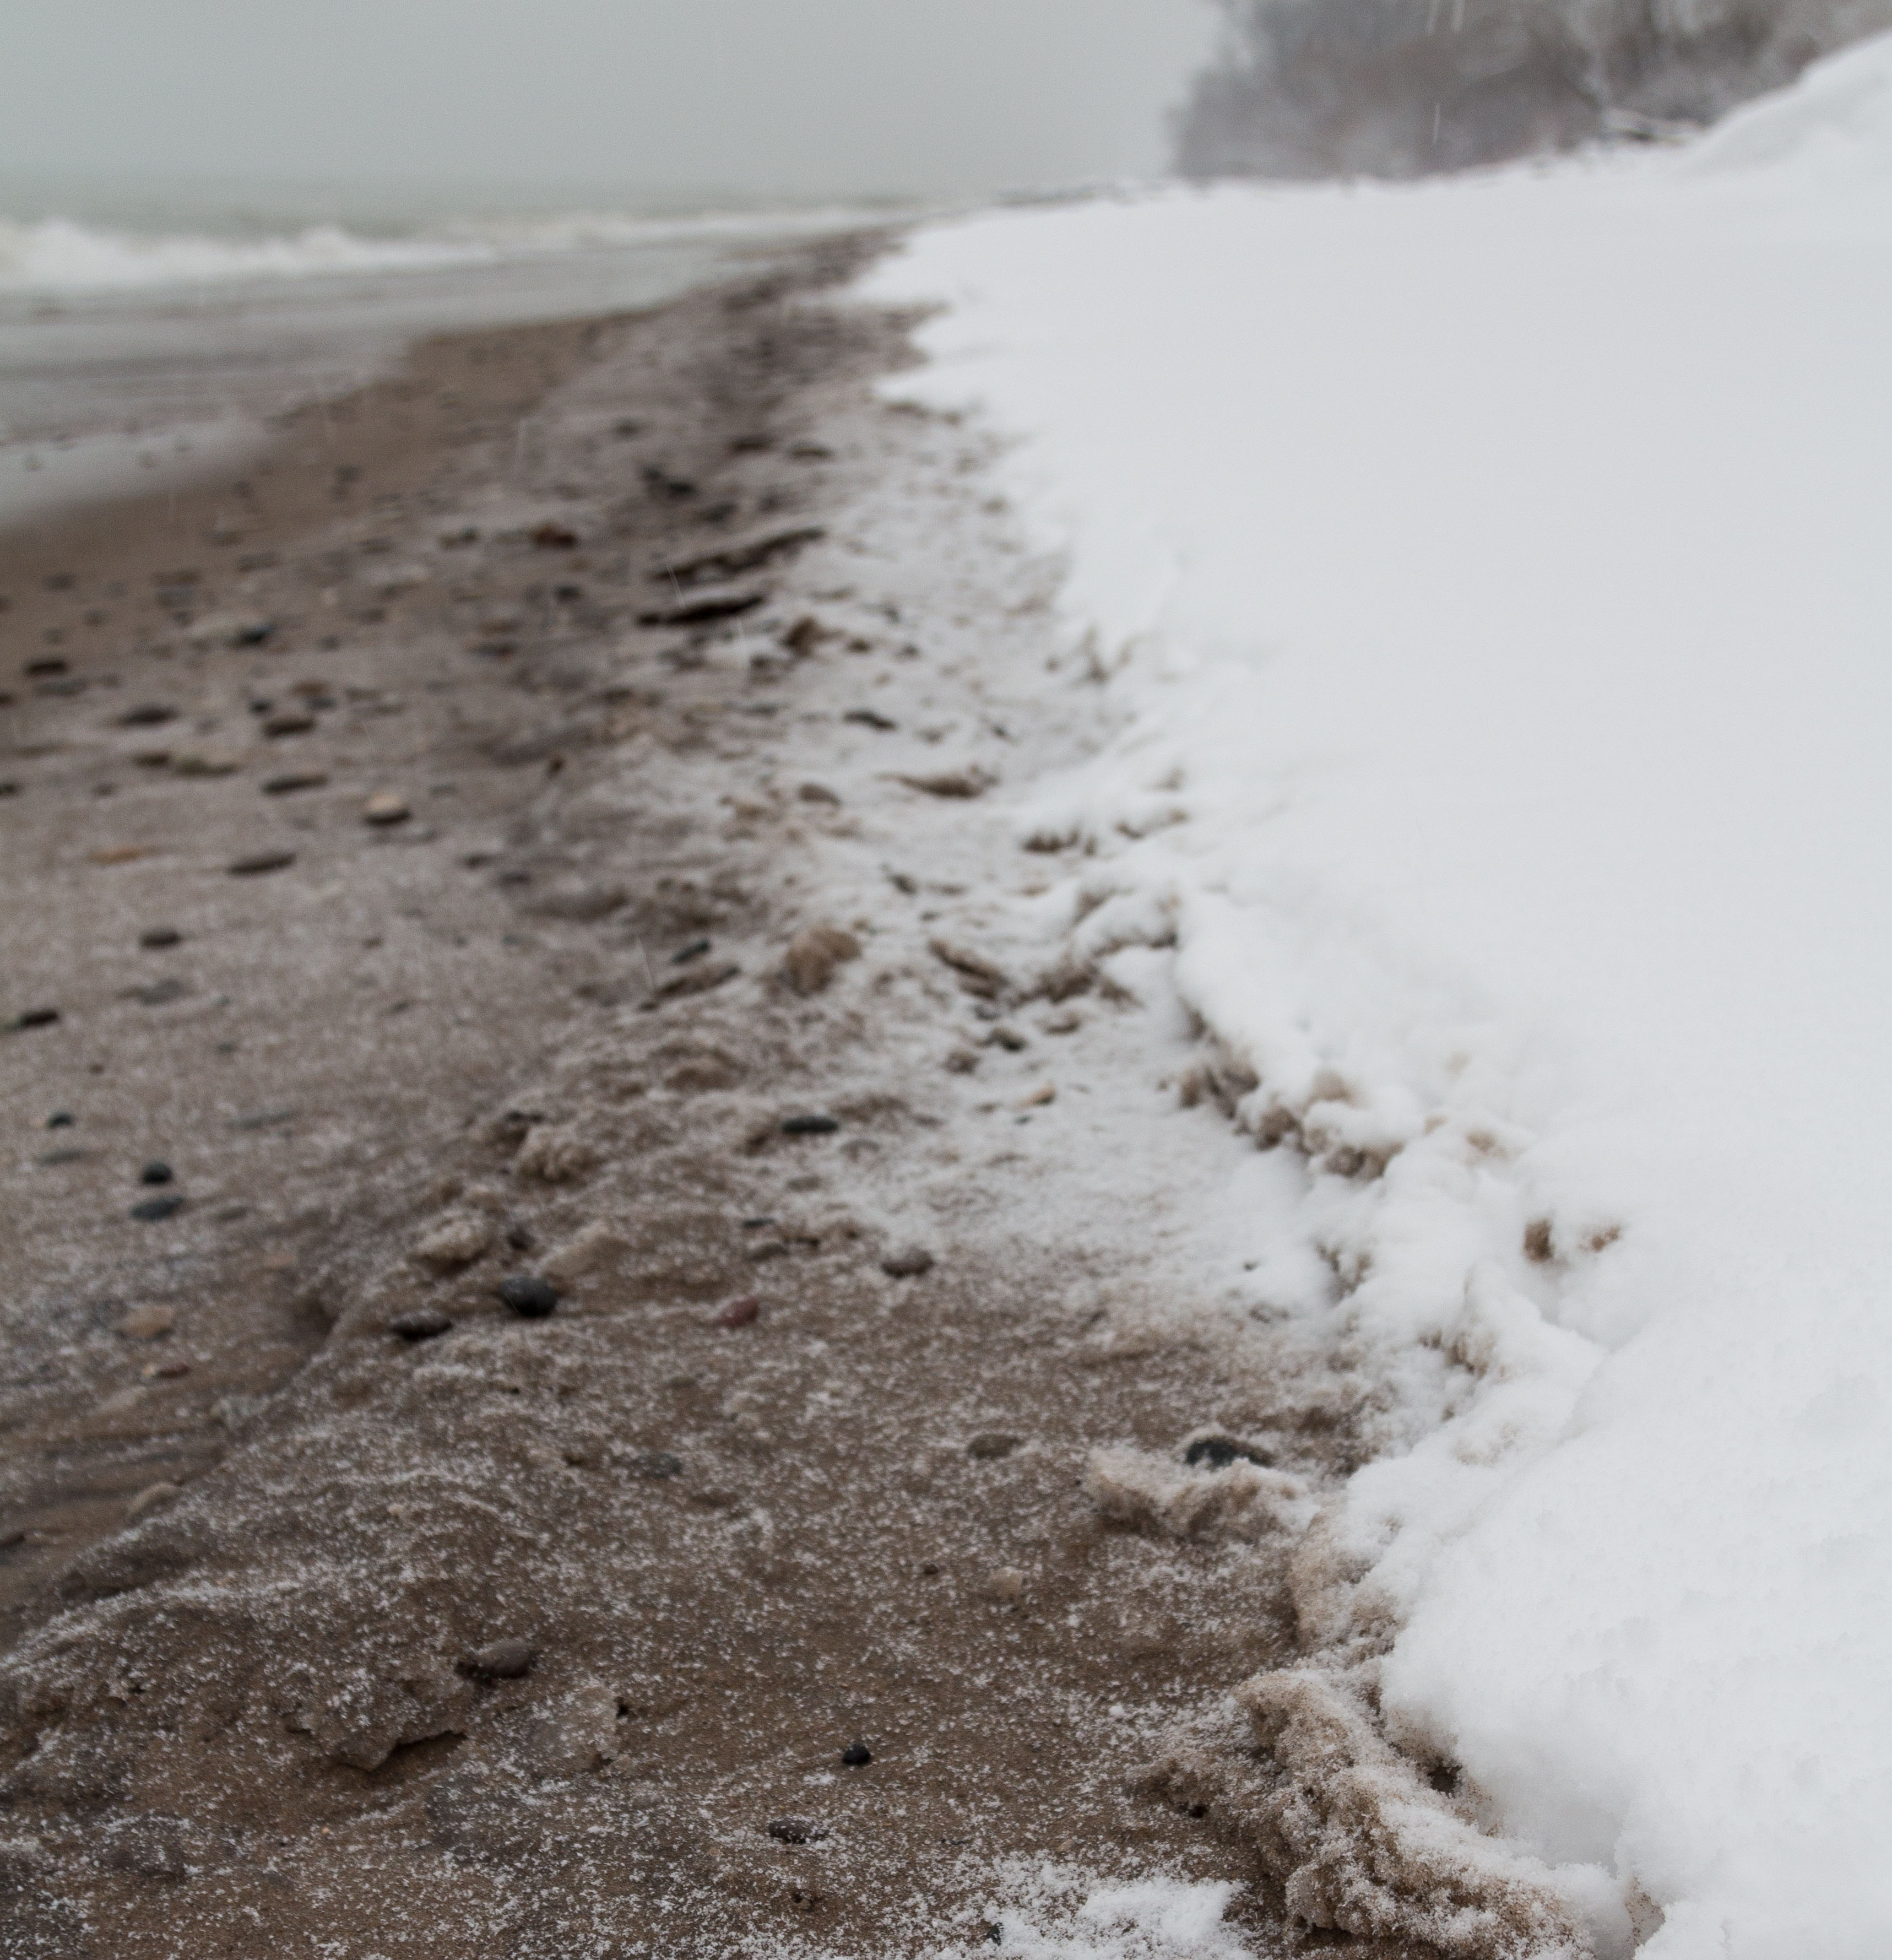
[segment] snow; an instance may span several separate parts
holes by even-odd
[[[1892,39],[1833,59],[1686,150],[1399,187],[1229,188],[1004,213],[928,230],[865,283],[875,301],[946,301],[921,334],[931,364],[895,386],[1014,438],[997,473],[1033,543],[1063,555],[1064,638],[1107,684],[1116,734],[1092,762],[1040,783],[1017,810],[1020,836],[1076,844],[1062,902],[1080,947],[1161,946],[1212,1049],[1253,1077],[1236,1120],[1302,1153],[1312,1172],[1253,1282],[1256,1303],[1329,1328],[1337,1357],[1382,1398],[1381,1449],[1309,1542],[1324,1570],[1305,1629],[1335,1676],[1375,1685],[1392,1737],[1464,1771],[1495,1860],[1527,1861],[1601,1951],[1747,1960],[1878,1954],[1892,1924],[1892,1709],[1882,1658],[1892,1615],[1891,1053],[1884,998],[1892,832],[1883,743],[1892,697]]]

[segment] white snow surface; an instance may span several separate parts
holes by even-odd
[[[1381,1456],[1352,1479],[1334,1529],[1329,1638],[1340,1650],[1389,1607],[1399,1631],[1378,1675],[1389,1732],[1464,1768],[1502,1856],[1541,1860],[1606,1953],[1645,1936],[1651,1960],[1864,1960],[1892,1938],[1892,1052],[1885,983],[1892,942],[1892,39],[1834,59],[1687,150],[1398,187],[1231,188],[1000,214],[925,231],[863,288],[876,302],[946,301],[921,333],[930,364],[894,386],[1014,437],[998,473],[1034,543],[1063,554],[1064,628],[1107,677],[1117,733],[1094,762],[1041,783],[1018,812],[1021,833],[1070,842],[1064,917],[1085,948],[1172,944],[1175,983],[1215,1041],[1256,1078],[1237,1120],[1299,1145],[1313,1172],[1274,1252],[1251,1274],[1254,1300],[1318,1324],[1386,1399]]]

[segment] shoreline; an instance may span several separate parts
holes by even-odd
[[[186,536],[218,609],[134,635],[110,689],[75,625],[56,651],[84,692],[36,694],[8,833],[32,912],[56,928],[21,982],[62,1017],[7,1039],[14,1108],[75,1105],[76,1125],[17,1140],[13,1488],[12,1648],[0,1672],[0,1776],[30,1879],[8,1907],[28,1950],[157,1958],[186,1927],[386,1941],[420,1955],[603,1952],[972,1949],[991,1924],[1041,1925],[1110,1880],[1240,1881],[1228,1937],[1279,1938],[1280,1899],[1251,1844],[1130,1788],[1173,1729],[1293,1647],[1286,1575],[1258,1510],[1165,1526],[1160,1505],[1213,1481],[1181,1466],[1190,1435],[1266,1436],[1296,1490],[1331,1474],[1331,1416],[1296,1414],[1298,1361],[1230,1321],[1181,1206],[1227,1153],[1217,1114],[1177,1109],[1150,1064],[1188,1048],[1155,973],[1141,1007],[1068,970],[990,780],[1059,766],[1095,740],[1094,693],[1022,686],[1046,656],[1052,570],[1025,558],[978,486],[980,443],[873,399],[872,380],[905,358],[900,320],[806,302],[847,271],[847,245],[825,245],[639,317],[437,339],[329,425],[349,456],[338,465],[306,409],[284,431],[304,473],[252,482],[263,517],[212,539],[231,492],[180,498],[178,529],[87,513],[9,568],[14,644],[129,570],[175,579]],[[651,625],[664,567],[737,546],[729,623]],[[139,1162],[167,1152],[186,1208],[154,1227],[128,1223]],[[784,978],[790,943],[816,928],[857,946],[817,987]],[[514,1320],[495,1297],[504,1275],[545,1280],[561,1297],[550,1320]],[[524,1676],[481,1672],[499,1639],[532,1648]],[[390,1323],[431,1312],[452,1330],[409,1342]],[[362,822],[377,791],[410,811],[384,830]],[[327,784],[271,797],[259,784],[298,770]],[[224,867],[287,851],[294,862],[251,878]],[[113,732],[148,697],[173,719]]]

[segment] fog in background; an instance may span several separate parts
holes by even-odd
[[[249,183],[573,187],[641,194],[645,202],[930,196],[1057,186],[1156,173],[1169,161],[1167,119],[1212,44],[1216,18],[1209,0],[0,0],[0,208],[23,217],[37,179],[170,185],[196,178]]]

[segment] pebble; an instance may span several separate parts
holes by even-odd
[[[72,1127],[77,1120],[70,1112],[58,1111],[49,1115],[45,1127],[49,1130]]]
[[[260,875],[288,867],[296,862],[296,854],[291,851],[269,850],[247,854],[232,861],[226,867],[229,874],[240,876]]]
[[[409,805],[399,795],[390,791],[373,792],[365,800],[362,810],[363,821],[374,826],[390,826],[407,820],[412,814]]]
[[[978,1069],[981,1058],[976,1051],[962,1046],[949,1052],[943,1064],[949,1072],[969,1075]]]
[[[822,1841],[829,1835],[827,1828],[812,1820],[797,1817],[781,1817],[770,1822],[766,1827],[767,1834],[777,1842],[794,1846]]]
[[[835,792],[825,785],[812,781],[802,784],[797,791],[798,800],[811,803],[839,806],[841,800]]]
[[[833,1134],[841,1128],[840,1122],[831,1115],[811,1113],[793,1115],[783,1119],[780,1125],[781,1134],[793,1136]]]
[[[844,1748],[840,1752],[840,1760],[844,1766],[850,1768],[865,1767],[874,1761],[872,1752],[864,1742],[857,1742]]]
[[[1067,1036],[1077,1031],[1082,1026],[1082,1017],[1076,1010],[1067,1009],[1049,1017],[1042,1024],[1044,1032],[1054,1036]]]
[[[469,1657],[467,1665],[472,1672],[489,1678],[502,1679],[521,1678],[529,1671],[535,1657],[531,1644],[522,1638],[506,1637],[478,1648]]]
[[[1004,1458],[1021,1446],[1023,1439],[1012,1433],[994,1431],[981,1433],[971,1438],[968,1446],[968,1455],[978,1460],[995,1460]]]
[[[627,1466],[635,1476],[655,1481],[669,1480],[681,1474],[684,1466],[680,1459],[670,1452],[659,1451],[646,1451],[631,1458]]]
[[[900,1249],[881,1261],[881,1271],[890,1278],[901,1278],[921,1276],[930,1271],[934,1264],[933,1255],[923,1247],[914,1246]]]
[[[412,1344],[434,1338],[450,1330],[454,1322],[438,1307],[426,1306],[402,1312],[392,1318],[388,1324],[388,1332]]]
[[[142,1185],[151,1186],[167,1185],[173,1181],[173,1173],[171,1166],[161,1160],[151,1160],[144,1166],[140,1173],[139,1181]]]
[[[853,934],[834,925],[824,924],[809,927],[793,937],[784,956],[784,970],[797,991],[806,996],[821,991],[827,986],[838,966],[860,956],[860,943]]]
[[[42,1007],[22,1011],[15,1019],[14,1026],[21,1029],[57,1024],[61,1020],[61,1012],[56,1007]]]
[[[166,926],[148,929],[140,934],[138,943],[141,948],[151,950],[164,950],[180,944],[183,936],[176,928]]]
[[[1206,1467],[1211,1470],[1221,1470],[1239,1459],[1266,1467],[1268,1459],[1262,1452],[1224,1435],[1198,1438],[1188,1446],[1184,1453],[1184,1463],[1190,1467]]]
[[[119,718],[119,725],[126,727],[141,727],[162,725],[177,718],[177,709],[161,704],[148,703],[133,707]]]
[[[977,771],[946,772],[924,776],[900,775],[895,778],[908,787],[937,797],[968,800],[981,797],[991,785],[991,779]]]
[[[1055,1101],[1057,1094],[1055,1084],[1048,1081],[1041,1084],[1019,1100],[1016,1106],[1022,1110],[1048,1105]]]
[[[1013,1603],[1021,1598],[1025,1587],[1025,1574],[1016,1567],[1005,1567],[995,1569],[986,1575],[981,1589],[987,1598],[999,1603]]]
[[[762,1303],[758,1296],[746,1296],[731,1302],[717,1314],[715,1324],[723,1328],[734,1328],[753,1324],[759,1319]]]
[[[316,726],[316,717],[311,713],[304,709],[289,709],[269,714],[262,721],[262,731],[266,737],[278,738],[310,732]]]
[[[169,1218],[183,1207],[185,1200],[180,1194],[167,1194],[144,1200],[130,1208],[131,1218],[143,1222],[157,1222]]]
[[[144,1304],[130,1309],[119,1322],[118,1332],[127,1338],[142,1340],[155,1339],[170,1332],[176,1324],[176,1310],[173,1306],[158,1304]]]
[[[897,728],[897,724],[872,708],[860,708],[848,711],[843,716],[844,721],[863,725],[881,732],[892,732]]]
[[[988,1044],[997,1045],[1010,1052],[1020,1052],[1028,1047],[1029,1042],[1025,1036],[1008,1026],[1002,1023],[991,1026],[985,1038]]]
[[[519,1317],[532,1319],[549,1317],[555,1311],[560,1295],[548,1280],[537,1275],[514,1274],[504,1278],[497,1290],[501,1303]]]
[[[329,781],[327,773],[318,771],[287,772],[267,778],[261,786],[265,794],[279,795],[326,787]]]
[[[172,774],[186,778],[219,778],[236,773],[240,764],[235,757],[215,751],[194,750],[170,754],[166,759]]]

